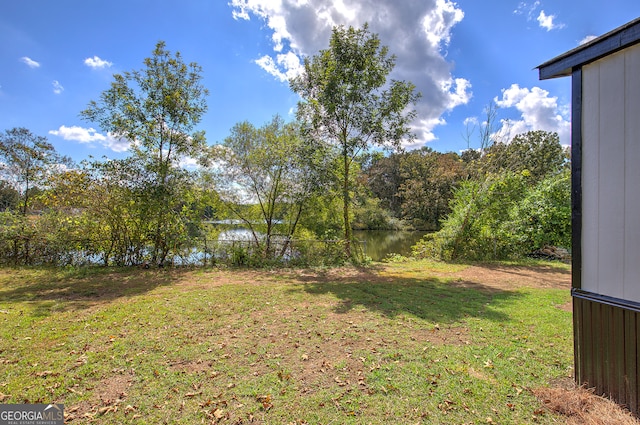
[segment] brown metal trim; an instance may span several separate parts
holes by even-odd
[[[575,288],[573,288],[571,292],[573,297],[576,298],[592,301],[597,303],[611,306],[620,308],[638,313],[640,313],[640,303],[628,300],[612,297],[591,292]]]
[[[575,374],[577,383],[594,389],[596,394],[612,398],[616,402],[626,407],[637,416],[640,415],[640,405],[639,401],[640,339],[638,333],[640,329],[640,310],[623,308],[619,302],[613,303],[609,297],[595,296],[591,297],[574,290],[574,296]],[[605,303],[596,300],[596,298],[607,298]]]

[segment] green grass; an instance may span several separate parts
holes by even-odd
[[[62,271],[34,269],[6,269],[0,272],[0,403],[64,403],[70,423],[154,423],[383,424],[387,423],[488,424],[557,423],[561,419],[545,411],[529,390],[572,375],[571,313],[557,307],[570,301],[569,289],[497,288],[480,285],[460,285],[456,274],[466,266],[418,262],[377,265],[367,270],[250,272],[187,270]]]

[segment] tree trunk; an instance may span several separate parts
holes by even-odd
[[[351,252],[351,246],[352,232],[349,215],[350,198],[349,189],[349,160],[345,143],[345,148],[343,150],[344,170],[343,191],[343,210],[344,228],[345,250],[345,254],[346,258],[350,259],[352,255]]]

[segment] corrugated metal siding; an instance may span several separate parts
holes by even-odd
[[[574,318],[575,370],[577,382],[595,390],[598,395],[608,396],[618,403],[625,406],[636,415],[640,415],[638,381],[640,341],[637,334],[640,329],[640,312],[609,304],[574,296],[573,301]]]

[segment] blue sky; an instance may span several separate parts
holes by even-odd
[[[496,102],[504,139],[532,128],[559,132],[563,144],[569,144],[570,79],[538,81],[537,66],[595,36],[599,36],[640,16],[640,3],[636,0],[511,1],[445,0],[138,0],[120,1],[22,0],[0,2],[0,131],[23,126],[40,136],[46,136],[59,152],[78,160],[91,156],[124,157],[128,143],[113,138],[94,123],[83,121],[78,113],[110,86],[113,74],[140,69],[158,41],[163,39],[171,52],[180,51],[186,62],[196,62],[203,67],[204,84],[209,90],[208,111],[199,126],[211,144],[224,140],[233,125],[246,119],[259,127],[277,114],[293,120],[292,112],[299,98],[288,88],[287,78],[299,72],[302,58],[327,47],[332,26],[339,24],[361,26],[365,21],[398,58],[393,77],[413,82],[422,94],[414,127],[418,140],[410,149],[426,145],[440,151],[459,151],[467,148],[467,127],[482,121],[483,109],[491,102]],[[471,147],[477,147],[477,138],[471,137]]]

